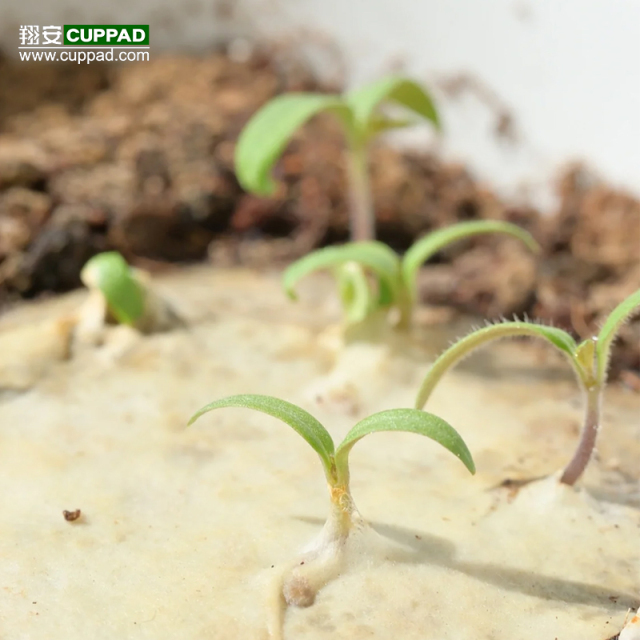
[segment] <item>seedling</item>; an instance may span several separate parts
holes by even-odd
[[[120,253],[114,251],[99,254],[93,257],[86,263],[81,272],[81,280],[90,290],[99,290],[104,297],[108,311],[118,323],[134,326],[143,315],[145,310],[145,293],[144,288],[134,271],[127,263]]]
[[[601,408],[603,391],[606,384],[612,344],[620,328],[640,306],[640,289],[617,306],[604,323],[598,335],[578,343],[566,332],[556,328],[525,322],[505,322],[480,329],[456,342],[434,362],[424,380],[418,394],[415,406],[419,408],[424,407],[437,384],[444,374],[474,350],[500,338],[523,336],[529,336],[544,339],[567,357],[586,396],[585,415],[579,444],[571,460],[563,471],[559,481],[572,486],[582,475],[593,453],[601,420]]]
[[[120,253],[114,251],[102,253],[93,257],[86,263],[81,272],[81,280],[90,290],[89,299],[81,311],[78,324],[81,332],[95,342],[103,330],[106,322],[112,322],[133,327],[144,334],[168,330],[180,326],[184,326],[184,322],[168,303],[156,294],[151,285],[151,279],[146,272],[130,267]]]
[[[351,243],[336,247],[327,247],[311,253],[289,266],[283,276],[283,285],[290,298],[296,300],[295,287],[299,280],[314,271],[328,269],[334,274],[338,282],[340,296],[347,324],[355,324],[361,322],[378,310],[396,308],[399,314],[398,327],[408,327],[416,301],[417,277],[420,266],[436,253],[448,245],[471,236],[488,233],[504,233],[517,238],[533,251],[537,251],[539,246],[530,234],[516,225],[500,221],[474,221],[456,224],[436,231],[418,240],[401,258],[387,245],[375,241]]]
[[[344,552],[346,543],[352,532],[368,527],[357,510],[350,492],[350,473],[348,459],[352,447],[365,436],[379,431],[402,431],[414,433],[433,439],[458,457],[471,473],[475,473],[475,468],[470,452],[461,437],[448,423],[436,416],[416,409],[393,409],[374,414],[357,423],[348,433],[337,449],[330,435],[320,422],[304,410],[288,402],[268,396],[254,395],[236,395],[213,402],[200,409],[190,420],[189,425],[210,410],[226,407],[240,407],[253,409],[277,418],[292,427],[318,453],[328,485],[330,500],[329,516],[320,535],[283,576],[278,596],[280,611],[284,605],[309,606],[313,603],[317,591],[339,574],[344,563]],[[272,629],[272,633],[279,635],[278,629]]]
[[[351,236],[354,241],[372,240],[375,235],[373,207],[367,165],[367,148],[372,138],[382,131],[405,127],[414,123],[410,120],[389,118],[379,111],[383,103],[394,103],[431,122],[436,129],[440,130],[440,121],[431,97],[425,89],[413,81],[400,77],[387,77],[341,96],[306,93],[291,93],[277,96],[258,111],[243,129],[237,144],[235,158],[236,175],[242,186],[248,191],[267,196],[272,195],[276,187],[270,175],[273,167],[297,129],[314,116],[322,112],[331,113],[338,117],[344,129],[347,145],[347,160],[350,194]]]

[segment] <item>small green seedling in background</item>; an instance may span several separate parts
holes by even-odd
[[[471,473],[475,473],[475,468],[470,452],[459,434],[448,424],[437,416],[415,409],[399,409],[383,411],[370,416],[357,423],[349,432],[337,449],[327,430],[312,416],[304,410],[288,402],[268,396],[254,395],[236,395],[213,402],[200,409],[190,420],[189,425],[210,410],[227,407],[240,407],[253,409],[282,420],[303,437],[319,456],[328,485],[330,500],[329,516],[320,535],[295,563],[282,582],[278,597],[289,605],[308,606],[313,603],[316,592],[329,581],[339,574],[342,568],[344,547],[352,530],[362,530],[366,525],[357,511],[350,492],[350,473],[348,459],[352,447],[365,436],[379,431],[401,431],[415,433],[433,439],[458,457]]]
[[[424,407],[437,384],[445,373],[474,350],[500,338],[523,336],[542,338],[554,346],[568,358],[586,395],[586,410],[580,440],[574,455],[560,477],[560,482],[573,486],[584,472],[594,450],[597,434],[601,421],[601,408],[603,391],[606,384],[612,344],[620,328],[640,306],[640,289],[618,305],[608,317],[597,336],[585,340],[577,344],[569,334],[559,329],[526,322],[506,322],[479,329],[455,343],[434,362],[424,380],[418,394],[415,407],[420,408]]]
[[[236,175],[240,183],[247,191],[266,196],[273,195],[275,185],[270,175],[273,167],[297,129],[314,116],[322,112],[335,114],[343,126],[346,135],[349,185],[350,192],[351,238],[355,241],[367,241],[375,238],[375,222],[367,164],[367,148],[372,138],[382,131],[405,127],[414,123],[410,120],[389,118],[378,110],[383,103],[394,103],[431,122],[436,129],[440,128],[439,118],[432,100],[426,90],[417,83],[402,77],[387,77],[341,96],[306,93],[289,93],[275,97],[255,114],[242,131],[237,144],[235,156]]]
[[[106,301],[108,311],[118,323],[133,326],[141,319],[145,311],[145,289],[136,276],[135,272],[127,263],[120,253],[113,251],[99,254],[91,258],[85,265],[80,274],[82,282],[89,288],[93,290],[99,290],[103,295]]]
[[[417,241],[401,258],[388,246],[377,241],[348,243],[340,246],[324,248],[311,253],[289,266],[283,274],[283,285],[290,298],[296,299],[295,286],[300,279],[314,271],[327,269],[333,272],[336,278],[347,324],[359,323],[378,310],[395,307],[399,314],[398,327],[409,326],[412,310],[416,303],[417,275],[421,265],[446,246],[469,237],[487,233],[504,233],[517,238],[533,251],[538,251],[539,246],[530,234],[518,226],[507,222],[487,220],[459,223],[431,233]]]
[[[131,267],[118,252],[113,251],[99,254],[93,257],[86,263],[81,272],[81,280],[90,289],[90,294],[78,317],[76,333],[81,342],[101,343],[105,326],[113,322],[131,327],[143,334],[147,334],[166,331],[187,325],[169,302],[155,292],[150,275],[144,271]]]

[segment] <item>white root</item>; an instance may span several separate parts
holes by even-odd
[[[283,630],[286,611],[289,606],[308,607],[314,603],[318,592],[328,583],[338,577],[347,564],[348,543],[354,534],[358,534],[368,527],[355,509],[350,513],[348,529],[339,524],[334,518],[330,517],[319,536],[301,555],[296,561],[287,565],[279,571],[273,582],[268,595],[268,630],[270,640],[284,640]]]
[[[640,607],[635,615],[632,614],[630,618],[626,623],[624,628],[621,632],[619,636],[619,640],[640,640]]]

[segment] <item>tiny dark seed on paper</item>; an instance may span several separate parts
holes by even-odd
[[[77,509],[72,511],[67,510],[63,510],[63,515],[66,521],[71,522],[76,520],[80,518],[81,514],[81,509]]]

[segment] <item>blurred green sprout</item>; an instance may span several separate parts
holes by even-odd
[[[603,392],[606,384],[612,344],[620,328],[640,307],[640,289],[623,301],[610,314],[597,335],[578,343],[565,331],[555,328],[527,322],[505,322],[485,327],[474,332],[459,340],[443,353],[432,365],[423,381],[415,403],[416,408],[424,408],[434,389],[444,374],[473,351],[495,340],[508,337],[528,336],[543,339],[561,352],[569,361],[586,396],[584,420],[577,449],[560,476],[560,482],[569,485],[574,485],[584,472],[595,448],[597,434],[601,424]]]
[[[296,299],[295,287],[300,279],[315,271],[328,270],[333,273],[337,281],[346,324],[353,325],[362,322],[379,310],[396,309],[399,317],[397,326],[404,328],[408,327],[417,296],[417,276],[421,265],[446,246],[469,237],[490,233],[500,233],[509,235],[518,239],[534,252],[538,251],[539,246],[530,234],[518,226],[507,222],[486,220],[459,223],[433,232],[415,242],[401,259],[389,246],[377,241],[356,242],[334,247],[328,247],[312,252],[289,266],[283,274],[283,286],[291,299]]]
[[[388,118],[380,109],[384,103],[393,103],[432,123],[436,129],[440,130],[440,121],[432,99],[427,91],[414,81],[401,77],[392,76],[384,78],[341,96],[310,93],[289,93],[275,97],[257,112],[244,128],[238,140],[235,156],[236,175],[240,183],[247,191],[266,196],[272,195],[276,187],[271,177],[271,171],[295,132],[312,117],[322,112],[332,113],[338,118],[344,129],[347,147],[347,161],[350,196],[350,214],[351,238],[355,241],[367,241],[375,238],[375,222],[367,164],[367,148],[373,137],[386,130],[406,127],[415,123],[413,119]]]
[[[101,292],[106,302],[108,312],[118,323],[133,326],[142,318],[145,312],[145,289],[137,277],[134,269],[130,267],[120,253],[113,251],[98,254],[87,261],[80,274],[82,282],[91,290],[97,290]]]

